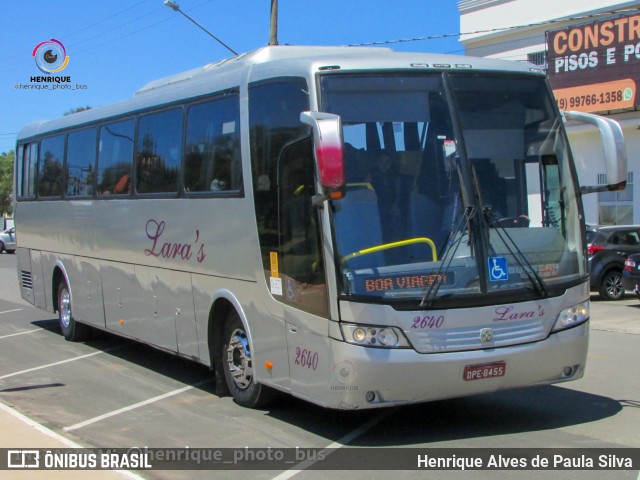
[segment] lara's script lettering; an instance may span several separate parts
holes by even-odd
[[[144,252],[148,256],[176,259],[177,258],[188,262],[193,256],[193,252],[197,251],[195,259],[199,264],[205,259],[206,255],[204,250],[205,246],[202,242],[198,247],[199,237],[199,230],[195,229],[195,239],[193,243],[164,242],[161,238],[165,230],[166,226],[165,221],[158,221],[154,219],[149,219],[146,224],[146,235],[152,242],[151,248],[147,248]]]
[[[492,321],[504,321],[524,319],[528,318],[530,319],[544,316],[544,311],[541,306],[537,306],[537,310],[532,310],[517,312],[519,311],[514,311],[514,306],[502,306],[495,309],[496,318],[495,316]]]

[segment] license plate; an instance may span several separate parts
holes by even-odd
[[[469,365],[465,366],[463,379],[466,381],[479,380],[504,376],[506,372],[506,362],[500,361],[501,362],[485,363],[487,364]]]

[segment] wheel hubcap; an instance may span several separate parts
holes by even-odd
[[[613,275],[608,278],[607,285],[607,291],[611,297],[617,297],[621,295],[623,291],[621,282],[621,278],[617,275]]]
[[[71,314],[70,297],[69,293],[67,289],[63,289],[60,296],[59,303],[59,308],[60,322],[64,329],[69,327],[71,319]]]
[[[231,336],[227,349],[227,366],[233,380],[237,387],[244,390],[250,386],[252,379],[252,367],[251,354],[248,341],[245,332],[241,329],[236,329]]]

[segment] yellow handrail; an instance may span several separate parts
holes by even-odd
[[[430,246],[432,253],[433,261],[437,261],[437,250],[434,242],[430,239],[426,237],[420,237],[418,238],[408,239],[372,247],[349,254],[342,258],[342,262],[346,262],[354,258],[384,250],[419,243],[426,243]]]
[[[372,183],[366,182],[357,182],[355,183],[348,183],[346,184],[347,188],[351,188],[358,187],[365,188],[367,189],[375,192],[375,190],[371,184]]]

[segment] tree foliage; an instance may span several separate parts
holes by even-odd
[[[8,152],[3,152],[0,156],[0,215],[4,213],[11,214],[12,210],[13,181],[14,175],[14,163],[15,153],[13,150]]]
[[[88,110],[90,110],[92,107],[88,105],[84,107],[79,107],[73,108],[63,113],[63,116],[65,116],[80,112]]]

